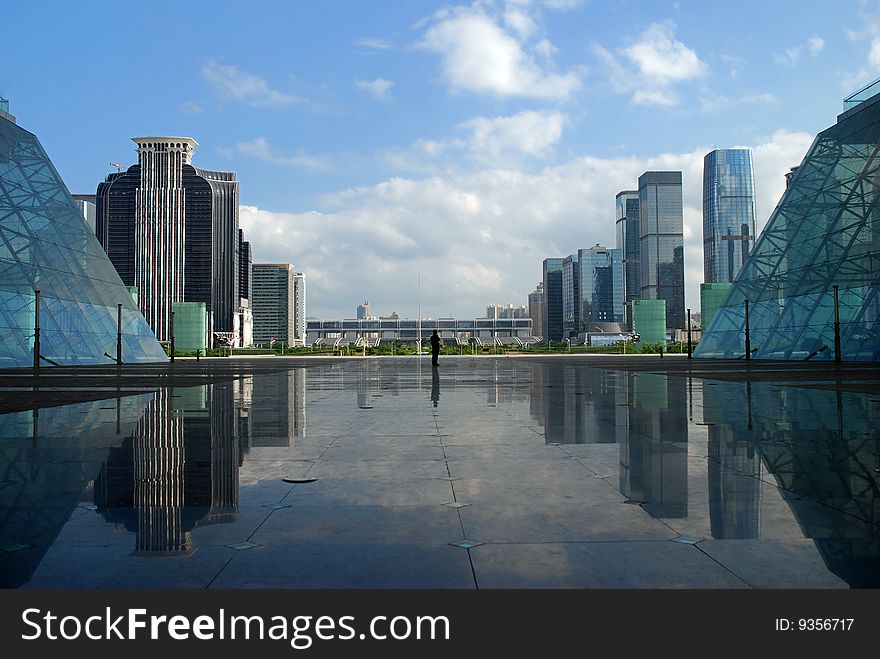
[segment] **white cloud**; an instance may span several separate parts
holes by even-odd
[[[841,85],[844,90],[851,92],[876,78],[880,73],[880,15],[867,12],[859,11],[860,29],[847,29],[848,40],[858,43],[868,41],[868,51],[865,57],[868,65],[860,67],[857,71],[844,72],[841,76]]]
[[[679,104],[679,96],[674,90],[675,85],[703,77],[708,72],[708,65],[700,59],[696,52],[675,38],[675,24],[670,21],[651,24],[635,43],[618,51],[618,56],[599,44],[593,44],[593,51],[602,61],[608,70],[612,86],[618,93],[632,93],[633,103],[670,107]],[[620,58],[629,60],[628,66],[621,63]]]
[[[439,54],[441,76],[453,91],[469,91],[507,97],[529,97],[545,99],[564,100],[582,87],[580,72],[555,73],[550,69],[548,60],[555,47],[546,38],[533,45],[529,40],[537,28],[534,17],[526,12],[529,3],[508,4],[505,11],[499,16],[490,15],[484,5],[477,3],[470,7],[458,7],[439,11],[429,21],[429,26],[417,47]],[[535,55],[545,59],[544,66],[537,64]]]
[[[201,77],[218,91],[222,97],[256,107],[276,107],[289,105],[300,101],[296,96],[283,93],[272,88],[265,79],[259,77],[246,72],[232,65],[222,64],[211,58],[201,69]]]
[[[356,80],[354,84],[356,88],[368,92],[377,100],[387,100],[390,96],[390,91],[394,84],[393,82],[382,78],[378,78],[370,81],[364,80]]]
[[[375,38],[363,38],[354,42],[358,45],[368,49],[377,50],[390,50],[394,48],[391,42],[385,39]]]
[[[255,259],[291,261],[310,278],[309,315],[328,318],[352,315],[356,304],[368,298],[381,314],[395,310],[411,318],[416,312],[416,274],[422,273],[422,311],[429,317],[452,313],[464,317],[478,315],[489,301],[523,303],[541,275],[541,262],[545,257],[566,255],[597,242],[614,245],[614,196],[619,190],[632,188],[643,171],[671,169],[683,171],[687,300],[691,308],[699,308],[699,283],[702,278],[702,159],[712,147],[708,146],[686,153],[657,155],[649,158],[599,158],[586,156],[533,173],[507,168],[445,173],[417,179],[393,178],[373,186],[345,190],[322,199],[323,213],[274,213],[251,206],[242,207],[241,222],[253,244]],[[760,229],[783,193],[785,172],[800,162],[811,141],[810,135],[780,131],[753,146],[758,213]]]
[[[695,51],[674,37],[675,25],[669,21],[653,24],[643,32],[639,41],[622,51],[636,66],[645,80],[656,81],[658,85],[664,86],[671,83],[695,79],[704,75],[708,66],[700,60]]]
[[[234,148],[221,148],[217,151],[229,158],[241,155],[283,166],[288,166],[310,171],[331,171],[333,167],[329,159],[323,156],[315,156],[301,153],[291,156],[283,156],[275,153],[265,137],[258,137],[251,141],[237,143]]]
[[[815,35],[805,43],[792,48],[787,49],[783,54],[774,54],[773,58],[776,63],[789,66],[794,66],[803,54],[807,54],[811,57],[815,57],[824,50],[825,44],[824,39]]]
[[[190,100],[183,102],[180,106],[180,111],[187,115],[192,115],[202,113],[203,109],[199,103],[195,101]]]
[[[385,163],[401,171],[427,173],[450,172],[460,170],[463,163],[504,168],[520,168],[526,159],[545,160],[553,155],[553,148],[560,139],[568,119],[562,112],[546,111],[524,111],[510,116],[476,117],[455,126],[460,136],[445,140],[420,139],[405,149],[393,149],[382,154]]]

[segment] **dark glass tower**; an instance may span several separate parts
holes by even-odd
[[[250,301],[251,295],[253,270],[252,253],[250,242],[244,240],[244,233],[242,229],[239,229],[239,297]]]
[[[710,151],[704,158],[703,183],[704,283],[732,283],[748,257],[756,236],[754,186],[751,151],[747,149],[727,149]]]
[[[545,339],[549,341],[561,341],[563,336],[563,258],[548,258],[543,261],[544,315]]]
[[[640,249],[640,228],[639,191],[620,191],[616,196],[616,246],[622,255],[624,271],[625,311],[625,321],[628,326],[632,327],[632,301],[640,298],[641,294]]]
[[[651,300],[662,299],[666,301],[666,329],[683,329],[685,325],[682,175],[680,171],[649,171],[639,177],[640,247],[641,282],[641,299]]]
[[[205,302],[210,331],[234,331],[233,317],[239,302],[239,185],[234,173],[203,170],[190,165],[196,141],[186,137],[144,137],[132,139],[138,144],[139,162],[123,173],[110,174],[97,190],[96,234],[125,284],[137,287],[139,306],[160,340],[168,340],[171,305],[176,302]]]
[[[581,299],[580,286],[581,280],[578,253],[567,256],[563,261],[562,280],[563,320],[563,336],[567,338],[575,338],[580,331],[581,321]]]

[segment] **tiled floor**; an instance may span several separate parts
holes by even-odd
[[[835,588],[878,584],[878,435],[880,406],[868,395],[760,383],[710,382],[680,376],[590,368],[586,360],[445,359],[438,371],[406,358],[340,363],[276,373],[245,374],[234,381],[128,398],[118,411],[115,400],[42,410],[37,430],[28,411],[0,416],[0,583],[6,587],[389,588]],[[284,477],[317,477],[313,483],[291,484]],[[462,538],[479,543],[469,549],[454,545]]]

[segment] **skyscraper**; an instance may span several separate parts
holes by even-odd
[[[535,291],[528,294],[528,302],[529,316],[532,320],[533,336],[540,337],[545,337],[544,324],[544,286],[543,282],[538,282]]]
[[[616,196],[616,247],[621,252],[624,271],[625,309],[625,323],[631,327],[632,323],[632,301],[641,297],[640,245],[640,225],[639,194],[638,190],[620,191]]]
[[[238,231],[239,185],[234,173],[196,169],[191,163],[196,141],[188,137],[132,137],[137,146],[139,161],[125,172],[111,174],[98,186],[96,228],[98,238],[125,284],[138,288],[139,307],[160,340],[168,340],[171,305],[176,302],[205,302],[209,332],[232,332],[239,301],[239,235]]]
[[[756,238],[754,186],[751,151],[747,149],[712,150],[704,159],[703,182],[703,211],[704,283],[732,283],[748,256]]]
[[[96,214],[96,196],[93,194],[73,194],[72,197],[80,210],[85,220],[92,232],[95,232]]]
[[[563,258],[548,258],[543,261],[544,316],[543,326],[545,333],[544,340],[553,341],[561,341],[563,337],[563,306],[562,289],[563,285],[562,278]]]
[[[667,329],[685,328],[682,175],[680,171],[649,171],[639,177],[639,185],[641,298],[648,300],[662,299],[666,301],[666,317]]]
[[[251,303],[254,322],[253,338],[255,343],[268,343],[272,341],[289,345],[302,344],[305,336],[305,276],[301,273],[297,273],[292,264],[253,264],[253,295]]]
[[[371,304],[367,301],[357,307],[357,312],[356,319],[364,319],[372,317]]]
[[[581,306],[580,283],[581,279],[577,252],[563,259],[562,278],[563,326],[563,338],[575,338],[581,329]]]
[[[244,231],[239,228],[239,297],[243,299],[250,300],[251,294],[253,271],[252,251],[250,242],[244,240]]]
[[[597,243],[594,247],[578,250],[579,293],[580,301],[579,317],[580,321],[579,332],[586,333],[594,331],[596,323],[624,323],[624,270],[621,250],[607,248]]]

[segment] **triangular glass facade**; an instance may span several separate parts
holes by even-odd
[[[0,367],[33,366],[36,289],[40,291],[41,353],[44,365],[115,364],[117,332],[117,304],[123,304],[123,359],[125,363],[166,361],[165,354],[95,236],[91,231],[36,137],[5,118],[0,117]]]
[[[838,286],[842,360],[880,360],[880,154],[880,103],[876,97],[840,116],[837,124],[819,134],[766,225],[754,249],[698,345],[695,357],[736,358],[744,356],[745,299],[749,300],[750,345],[753,358],[834,360],[834,285]]]

